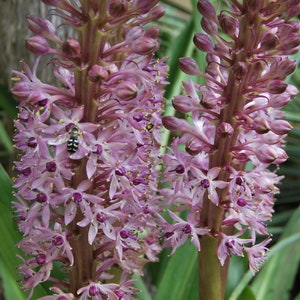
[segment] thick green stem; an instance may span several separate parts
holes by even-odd
[[[217,256],[217,250],[219,242],[219,239],[211,236],[202,236],[201,239],[201,250],[199,253],[199,300],[223,300],[225,294],[227,273],[228,269],[228,259],[223,267],[220,262]]]

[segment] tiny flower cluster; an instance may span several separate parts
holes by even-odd
[[[199,50],[206,53],[207,67],[205,73],[201,72],[196,61],[191,58],[180,58],[180,67],[186,74],[199,76],[205,79],[205,84],[194,83],[191,79],[183,84],[184,93],[174,98],[173,105],[177,112],[186,114],[186,119],[170,116],[164,118],[163,123],[166,128],[181,135],[174,140],[170,152],[165,155],[165,179],[172,187],[161,192],[168,198],[170,206],[179,211],[189,211],[186,222],[171,214],[176,223],[170,226],[166,240],[175,248],[182,244],[182,240],[190,237],[195,246],[200,250],[201,235],[208,234],[220,240],[217,254],[222,265],[231,254],[242,256],[247,252],[251,270],[256,271],[263,260],[269,240],[266,224],[270,219],[273,211],[274,196],[278,191],[277,185],[283,177],[276,175],[276,166],[286,160],[288,155],[282,148],[284,144],[284,137],[292,126],[283,119],[283,113],[279,110],[297,94],[296,88],[284,82],[284,79],[294,71],[296,64],[287,57],[299,50],[299,21],[291,18],[299,14],[299,5],[295,5],[294,1],[237,1],[232,1],[231,11],[223,11],[218,16],[211,2],[205,0],[199,0],[197,6],[202,16],[201,24],[204,32],[195,34],[194,43]],[[258,234],[268,236],[263,242],[256,244]]]
[[[26,47],[37,56],[32,71],[24,61],[22,72],[13,71],[18,81],[11,90],[19,101],[19,116],[15,123],[16,130],[15,145],[21,152],[19,160],[14,163],[16,175],[14,186],[17,200],[15,205],[20,230],[25,236],[18,246],[27,254],[20,268],[24,288],[32,290],[42,282],[52,280],[56,284],[51,288],[53,295],[42,299],[134,299],[133,294],[137,292],[130,277],[131,272],[141,273],[146,260],[155,261],[160,250],[161,224],[159,199],[156,195],[161,120],[160,116],[163,106],[163,91],[167,70],[164,60],[153,60],[153,53],[158,47],[157,38],[160,30],[155,26],[145,29],[144,25],[163,16],[164,9],[156,5],[158,1],[145,1],[141,0],[69,1],[44,0],[43,2],[55,8],[53,12],[63,18],[63,22],[72,26],[79,36],[62,40],[51,22],[43,18],[31,16],[27,18],[28,27],[36,35],[27,39]],[[37,73],[40,63],[49,54],[54,55],[47,68],[52,66],[56,85],[45,83],[38,79]],[[51,277],[54,261],[60,262],[67,273],[69,280],[60,281]],[[121,269],[120,274],[114,270]]]

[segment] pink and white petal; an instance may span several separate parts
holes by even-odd
[[[92,222],[89,229],[88,236],[88,242],[91,246],[93,243],[93,242],[95,239],[98,232],[98,223],[96,222]]]
[[[67,225],[71,223],[75,217],[77,210],[77,206],[74,202],[70,202],[68,206],[67,206],[65,211],[64,214],[64,219],[65,225]]]
[[[89,159],[88,159],[86,167],[86,171],[88,179],[91,179],[92,177],[95,173],[97,169],[97,159],[96,155],[92,155],[94,154],[90,155]]]
[[[209,169],[207,173],[207,177],[210,179],[215,179],[219,174],[221,169],[218,167],[214,167],[210,169]]]

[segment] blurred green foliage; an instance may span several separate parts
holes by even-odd
[[[269,229],[273,236],[273,241],[268,261],[254,278],[248,270],[246,258],[234,257],[231,260],[227,285],[226,300],[279,300],[300,299],[300,270],[299,265],[300,257],[300,135],[300,95],[286,107],[286,118],[295,126],[288,136],[286,149],[290,159],[281,167],[280,172],[285,178],[280,186],[281,193],[278,195],[273,220],[269,225]],[[13,198],[12,189],[12,182],[8,173],[11,173],[12,161],[15,154],[12,141],[13,133],[13,119],[17,116],[16,102],[6,87],[0,85],[0,184],[1,188],[0,207],[0,275],[6,300],[14,299],[19,300],[25,299],[26,295],[21,289],[17,281],[18,277],[16,269],[20,261],[17,256],[19,252],[16,244],[20,236],[13,218],[12,205]],[[186,244],[177,250],[175,254],[170,257],[167,251],[163,252],[159,263],[147,265],[144,278],[136,276],[138,286],[142,292],[136,296],[141,300],[194,300],[198,299],[199,292],[197,284],[198,279],[197,252],[192,245]],[[168,56],[170,69],[169,84],[166,91],[166,114],[170,115],[175,113],[171,105],[171,99],[181,91],[181,82],[187,78],[178,68],[178,58],[187,56],[194,57],[198,62],[201,69],[205,69],[205,55],[195,50],[192,40],[194,33],[200,31],[200,20],[196,8],[191,14],[180,10],[166,3],[166,15],[158,24],[161,28],[161,47],[158,57]],[[298,63],[297,71],[288,79],[291,84],[300,87],[300,53],[294,57]],[[32,299],[37,299],[46,293],[40,285]],[[169,139],[169,135],[166,131],[164,144]],[[218,8],[223,4],[219,1],[215,1]],[[193,8],[197,1],[193,0]]]

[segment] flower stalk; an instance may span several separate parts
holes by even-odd
[[[30,298],[35,287],[45,281],[52,282],[52,294],[41,299],[134,299],[134,294],[138,292],[131,277],[132,273],[142,274],[143,265],[148,261],[156,261],[161,248],[160,243],[163,221],[159,214],[161,210],[160,199],[157,194],[161,117],[163,106],[163,87],[166,83],[167,67],[163,59],[157,61],[152,57],[159,45],[157,41],[159,30],[156,26],[145,29],[145,24],[162,16],[165,10],[155,4],[159,1],[129,1],[117,0],[95,1],[62,1],[46,0],[42,2],[54,7],[54,12],[62,18],[64,23],[74,28],[76,36],[62,39],[50,21],[37,17],[27,17],[28,25],[35,35],[26,41],[27,48],[37,56],[33,70],[24,61],[23,72],[13,71],[18,80],[12,90],[19,101],[19,116],[15,123],[16,128],[15,145],[22,153],[15,165],[17,176],[14,184],[17,201],[15,205],[18,215],[20,231],[25,235],[19,246],[26,254],[20,269],[24,289],[31,290]],[[41,82],[37,75],[40,60],[49,56],[56,85]],[[66,279],[60,280],[51,276],[55,261],[62,266]]]
[[[190,58],[180,58],[180,67],[187,74],[203,77],[207,82],[202,86],[191,81],[184,83],[184,94],[174,98],[173,105],[178,112],[187,114],[188,122],[176,117],[164,117],[163,125],[170,130],[181,134],[172,144],[170,153],[165,156],[166,169],[165,182],[171,182],[171,192],[167,190],[163,191],[169,198],[169,204],[177,211],[188,210],[187,222],[195,230],[202,229],[202,234],[198,235],[199,242],[194,242],[194,236],[190,237],[199,250],[199,277],[200,299],[224,299],[229,260],[232,253],[241,256],[248,255],[250,269],[255,272],[264,258],[270,238],[265,223],[271,219],[274,196],[278,191],[277,185],[282,178],[276,174],[277,167],[272,170],[268,166],[280,164],[288,158],[283,148],[285,135],[292,127],[285,121],[279,120],[284,116],[280,109],[296,95],[296,89],[283,81],[295,68],[295,63],[287,57],[299,50],[299,22],[291,20],[296,11],[292,1],[281,2],[263,1],[232,1],[230,10],[217,15],[214,7],[208,0],[199,0],[197,7],[202,16],[201,24],[205,33],[196,34],[194,38],[195,47],[207,53],[206,59],[208,63],[205,74],[200,71],[196,61]],[[267,236],[263,242],[256,244],[257,235]],[[287,38],[297,42],[286,45]],[[173,243],[175,248],[180,244]],[[169,232],[168,238],[173,238]]]

